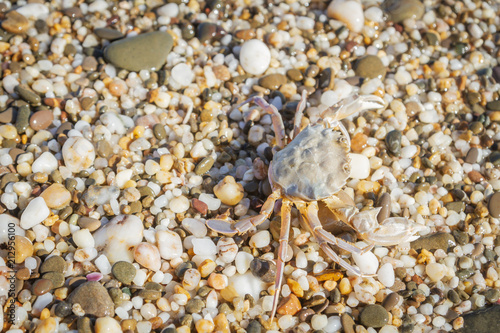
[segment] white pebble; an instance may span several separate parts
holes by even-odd
[[[182,241],[179,235],[173,231],[167,230],[161,230],[156,232],[156,239],[160,253],[161,257],[168,260],[178,258],[182,255],[183,251]]]
[[[250,246],[258,248],[262,248],[266,246],[270,243],[270,235],[269,231],[265,230],[263,230],[258,232],[251,237],[250,242],[249,241]]]
[[[44,220],[50,215],[50,211],[46,204],[44,199],[41,197],[37,197],[31,201],[23,212],[21,216],[20,223],[20,227],[26,230],[31,228],[40,223]]]
[[[217,248],[216,246],[210,238],[196,238],[192,240],[193,247],[193,251],[195,254],[207,256],[215,255],[217,252]]]
[[[239,56],[240,63],[244,70],[248,73],[254,75],[260,75],[266,71],[270,64],[271,58],[271,54],[266,44],[261,41],[256,39],[251,40],[247,41],[242,45]]]
[[[395,275],[393,266],[389,263],[387,263],[381,266],[378,272],[378,280],[385,286],[389,288],[393,286],[395,281]]]
[[[363,154],[359,154],[351,153],[349,156],[351,160],[350,166],[351,166],[350,178],[361,179],[365,179],[369,177],[370,173],[370,162],[368,158],[364,155]]]
[[[83,248],[94,247],[95,243],[94,239],[92,235],[89,230],[85,228],[86,229],[81,229],[73,233],[73,240],[75,243],[79,248]]]
[[[359,32],[363,29],[364,23],[364,18],[363,9],[361,3],[353,0],[333,0],[329,5],[327,9],[327,15],[346,24],[349,29],[354,32]]]

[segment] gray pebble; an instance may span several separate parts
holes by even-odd
[[[186,305],[185,308],[187,313],[191,313],[191,314],[195,313],[199,313],[203,308],[205,305],[203,301],[201,299],[197,298],[192,298],[194,299],[189,300]]]
[[[42,274],[44,273],[51,272],[55,272],[64,273],[64,272],[66,268],[66,263],[64,259],[62,257],[58,256],[53,256],[48,258],[41,264],[39,272]]]
[[[29,106],[25,105],[24,106],[20,106],[17,113],[15,126],[18,133],[19,134],[23,134],[27,128],[29,124],[30,110]]]
[[[117,261],[112,267],[112,273],[113,275],[116,279],[124,284],[130,284],[134,278],[136,274],[136,269],[131,263],[124,261]]]
[[[20,84],[14,88],[15,92],[24,100],[35,106],[40,105],[41,101],[41,99],[39,95],[26,86],[22,84]]]
[[[388,149],[390,153],[391,153],[395,156],[399,156],[401,151],[401,142],[402,136],[401,132],[397,130],[393,130],[387,134],[385,141]]]
[[[388,313],[384,307],[380,305],[376,304],[370,304],[364,308],[360,315],[359,319],[362,324],[367,327],[379,328],[387,324],[389,317]]]
[[[455,241],[452,235],[448,233],[435,233],[437,234],[432,234],[428,236],[424,236],[410,243],[412,249],[417,250],[425,249],[429,251],[438,249],[442,249],[446,251],[448,248],[456,245]]]
[[[265,282],[270,283],[275,281],[276,273],[276,265],[270,261],[256,258],[251,261],[250,266],[251,271],[254,276],[259,278]]]

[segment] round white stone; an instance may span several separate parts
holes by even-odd
[[[20,223],[21,228],[26,230],[31,228],[40,223],[44,220],[50,215],[50,211],[46,204],[44,199],[42,197],[38,197],[30,201],[30,202],[24,211],[21,216]]]
[[[95,151],[94,147],[91,142],[82,137],[69,137],[64,144],[62,149],[62,153],[65,164],[68,169],[74,173],[77,173],[88,168],[92,166],[95,159]]]
[[[351,169],[350,176],[351,178],[360,179],[365,179],[369,177],[370,173],[370,162],[368,158],[364,155],[362,154],[351,153],[349,156],[351,160],[350,165]]]
[[[44,152],[33,162],[32,167],[32,172],[34,173],[39,172],[49,174],[54,171],[57,170],[58,165],[58,161],[57,160],[53,154],[49,152]]]
[[[376,274],[379,264],[378,258],[371,252],[367,252],[363,254],[357,254],[353,253],[352,256],[356,264],[360,269],[362,273],[369,275]]]
[[[266,71],[270,64],[271,58],[271,54],[266,44],[261,41],[256,39],[252,39],[244,43],[241,48],[239,57],[240,63],[244,70],[248,73],[254,75],[260,75]]]
[[[385,263],[387,264],[382,265],[378,272],[378,280],[385,286],[389,288],[393,286],[395,281],[395,277],[394,270],[393,266],[389,263]]]

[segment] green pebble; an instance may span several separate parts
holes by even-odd
[[[117,261],[112,267],[112,273],[113,275],[116,279],[124,284],[130,284],[133,280],[136,274],[136,269],[131,263],[124,261]]]

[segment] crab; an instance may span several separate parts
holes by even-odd
[[[382,98],[368,95],[351,97],[325,110],[315,124],[307,125],[302,131],[300,126],[306,105],[306,94],[303,93],[295,114],[293,133],[287,146],[283,121],[276,107],[268,103],[261,97],[252,97],[236,107],[253,102],[271,115],[277,146],[281,149],[275,153],[269,167],[268,177],[272,188],[272,192],[262,206],[260,214],[232,222],[225,216],[207,221],[207,226],[214,231],[231,236],[244,233],[266,221],[273,213],[276,202],[281,198],[281,225],[276,265],[275,293],[270,317],[272,321],[276,313],[281,286],[291,223],[291,210],[293,205],[298,209],[302,222],[327,256],[349,272],[357,276],[366,276],[356,267],[343,260],[329,245],[334,245],[351,253],[362,254],[372,249],[374,245],[388,246],[417,239],[421,227],[405,217],[391,217],[380,223],[376,222],[379,208],[359,212],[350,196],[342,190],[350,174],[350,139],[347,131],[339,120],[366,110],[382,108],[385,104]],[[370,245],[360,248],[324,230],[318,215],[319,207],[317,202],[323,202],[339,220],[348,224]]]

